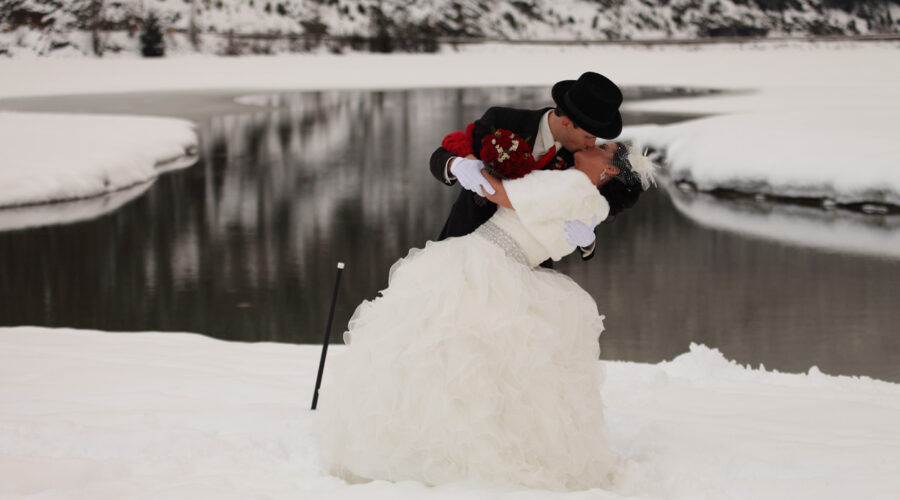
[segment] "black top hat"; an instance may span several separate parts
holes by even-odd
[[[611,80],[595,72],[585,72],[576,80],[565,80],[557,83],[552,87],[551,95],[558,108],[579,127],[596,136],[606,139],[613,139],[621,133],[622,127],[622,120],[618,109],[622,102],[623,98],[621,91]]]

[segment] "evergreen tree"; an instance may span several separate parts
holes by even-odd
[[[165,46],[162,32],[158,18],[155,13],[151,11],[143,22],[142,29],[142,33],[140,37],[142,55],[145,57],[160,57],[164,56]]]
[[[395,47],[395,41],[392,33],[394,26],[392,20],[385,15],[381,8],[381,4],[379,0],[379,5],[369,7],[371,24],[373,33],[370,42],[370,52],[391,53]]]

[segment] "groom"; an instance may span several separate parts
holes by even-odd
[[[449,186],[459,182],[463,189],[454,204],[438,239],[469,234],[494,214],[497,207],[482,196],[482,188],[493,195],[493,189],[480,172],[485,166],[479,158],[482,138],[497,129],[509,130],[526,139],[531,146],[535,158],[553,154],[551,162],[562,169],[574,166],[573,153],[594,146],[598,138],[613,139],[621,133],[622,123],[619,108],[622,102],[622,92],[612,81],[598,73],[586,72],[576,80],[564,80],[555,84],[550,92],[557,107],[533,110],[493,107],[474,123],[473,144],[474,154],[459,158],[440,146],[431,156],[430,168],[436,178]],[[582,259],[587,260],[594,256],[594,228],[577,221],[568,221],[566,225],[566,236],[570,243],[581,248]]]

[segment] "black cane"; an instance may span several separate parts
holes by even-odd
[[[320,388],[329,342],[332,323],[337,297],[341,274],[345,264],[340,261],[337,265],[337,272],[333,295],[323,343],[315,388],[311,408],[311,410],[315,410],[317,406],[318,394]]]

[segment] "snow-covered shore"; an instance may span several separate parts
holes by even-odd
[[[18,206],[39,203],[68,201],[100,196],[145,184],[164,171],[189,165],[196,160],[197,137],[192,123],[182,119],[139,117],[21,113],[0,113],[0,148],[4,153],[0,168],[0,207]],[[17,222],[11,221],[12,226],[22,227]]]
[[[352,486],[326,474],[320,466],[315,441],[315,413],[309,410],[320,350],[317,346],[223,342],[194,334],[105,332],[21,327],[0,330],[0,498],[90,498],[94,500],[128,498],[535,498],[562,498],[564,494],[479,485],[455,485],[432,488],[409,482],[394,484],[380,481]],[[565,498],[644,498],[891,499],[900,487],[900,385],[868,379],[825,375],[813,367],[807,374],[785,374],[739,366],[704,346],[691,346],[690,352],[659,365],[604,361],[607,377],[604,400],[616,452],[620,455],[613,490],[567,494]],[[329,356],[340,355],[342,347],[335,346]]]
[[[434,87],[528,85],[545,86],[591,69],[606,74],[622,85],[700,87],[731,91],[711,96],[625,103],[632,110],[689,112],[715,115],[698,120],[659,127],[627,127],[624,136],[655,147],[663,152],[675,176],[690,180],[702,189],[729,188],[776,194],[825,198],[841,203],[870,201],[900,204],[900,144],[894,138],[900,130],[900,65],[890,63],[900,56],[900,43],[848,43],[733,45],[690,47],[503,46],[499,45],[470,46],[428,55],[300,55],[238,58],[182,57],[153,60],[131,59],[0,59],[0,98],[47,95],[178,90],[254,89],[260,91],[335,89],[388,89]],[[86,147],[58,143],[34,135],[31,141],[18,141],[30,148],[37,140],[61,162],[86,155]],[[27,164],[5,160],[0,170],[23,171]],[[29,158],[21,145],[11,144],[13,158]],[[523,57],[541,59],[540,71],[522,61]],[[12,115],[0,115],[0,127],[10,129]],[[34,193],[27,202],[47,201],[51,196]],[[104,137],[99,124],[94,135]],[[48,126],[61,123],[48,118]],[[96,173],[86,175],[96,183]]]
[[[688,185],[686,189],[675,187],[667,189],[673,204],[678,211],[696,223],[706,227],[738,233],[750,237],[848,254],[864,255],[895,259],[900,259],[900,217],[881,218],[862,213],[851,214],[800,205],[767,202],[754,199],[741,198],[726,200],[709,195],[694,192]]]

